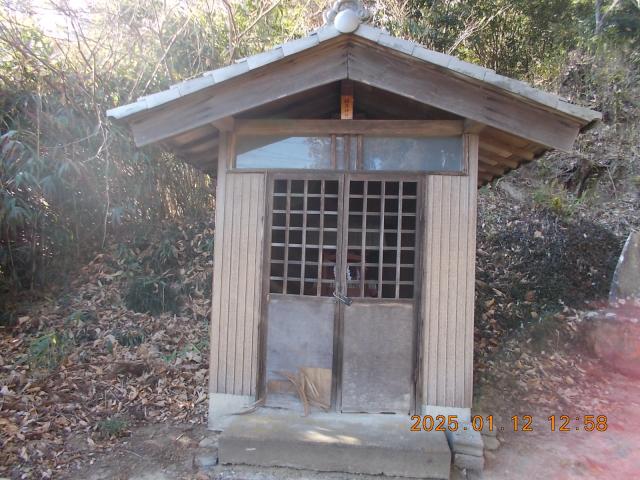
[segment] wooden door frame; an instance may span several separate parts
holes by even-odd
[[[408,299],[403,301],[413,303],[412,354],[412,363],[410,401],[410,414],[416,413],[421,403],[421,396],[418,384],[422,373],[420,368],[422,327],[420,320],[422,297],[423,256],[422,251],[424,240],[426,186],[426,175],[412,176],[406,173],[325,171],[321,172],[293,172],[273,171],[266,174],[263,251],[262,296],[262,305],[259,324],[258,369],[256,392],[257,399],[264,399],[266,394],[266,367],[269,293],[270,287],[271,237],[274,181],[278,179],[297,180],[338,180],[338,216],[336,246],[336,291],[344,293],[344,271],[346,264],[344,257],[347,245],[349,215],[346,211],[349,192],[349,182],[353,180],[382,181],[417,181],[414,265],[414,295],[412,300]],[[336,302],[334,317],[334,330],[331,398],[331,411],[340,412],[342,405],[342,386],[344,315],[344,304]],[[389,301],[392,299],[367,299],[375,303]]]
[[[338,180],[338,221],[336,230],[336,271],[340,276],[341,254],[341,246],[339,242],[341,238],[339,224],[343,209],[343,195],[339,194],[344,190],[344,172],[340,171],[305,172],[295,171],[290,172],[279,170],[277,171],[267,171],[266,176],[264,223],[263,256],[261,287],[261,309],[258,336],[259,340],[258,351],[258,372],[256,380],[256,396],[257,400],[265,399],[267,378],[266,371],[267,347],[268,315],[268,306],[270,290],[271,238],[273,203],[273,195],[274,181],[279,179],[294,180]],[[338,304],[336,303],[334,315],[334,349],[335,343],[336,320],[338,313]],[[318,268],[320,273],[322,257],[320,255]],[[336,375],[332,367],[332,384]],[[334,389],[332,385],[332,410],[333,406]],[[333,362],[335,362],[336,352],[333,350]],[[306,297],[301,294],[301,298]]]
[[[353,180],[374,181],[417,181],[416,198],[416,212],[414,266],[414,294],[413,299],[360,298],[356,301],[367,301],[373,303],[382,303],[392,301],[406,303],[413,302],[412,348],[412,367],[410,389],[410,415],[416,413],[420,405],[421,397],[418,385],[421,375],[420,358],[422,354],[420,336],[422,332],[420,317],[422,298],[422,279],[423,275],[422,260],[423,235],[426,218],[425,206],[427,178],[426,174],[420,174],[417,179],[415,174],[394,172],[368,171],[344,171],[343,191],[342,228],[342,243],[348,237],[348,220],[347,203],[349,182]],[[337,301],[338,308],[336,336],[334,346],[334,358],[338,362],[334,372],[334,376],[336,384],[335,395],[335,410],[340,413],[342,405],[343,350],[344,344],[344,310],[346,306]],[[345,255],[346,245],[343,245],[341,255]],[[342,262],[340,272],[346,267],[346,262]],[[343,274],[340,282],[344,282]],[[340,288],[340,293],[345,293]]]

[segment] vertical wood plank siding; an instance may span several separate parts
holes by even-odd
[[[265,175],[260,173],[227,173],[222,164],[218,171],[218,178],[216,214],[216,232],[214,251],[213,300],[212,304],[210,357],[210,392],[243,395],[255,395],[258,360],[258,326],[260,315],[261,289],[261,277],[260,273],[262,262],[265,198]],[[225,138],[221,141],[220,164],[226,156],[227,142]]]
[[[422,324],[421,373],[421,402],[426,405],[461,407],[471,407],[472,397],[474,287],[475,283],[475,247],[478,152],[478,134],[464,134],[464,153],[469,176],[427,175],[427,191],[424,199],[425,219],[423,227],[422,283],[420,316]],[[263,173],[229,173],[223,159],[228,158],[228,138],[221,136],[218,176],[216,235],[214,254],[213,295],[211,326],[210,392],[254,396],[258,371],[258,328],[260,313],[266,178]]]
[[[478,134],[465,134],[464,139],[464,153],[468,168],[469,176],[455,176],[433,175],[427,177],[427,193],[424,206],[426,213],[424,228],[423,280],[421,308],[422,334],[422,403],[426,405],[460,407],[470,407],[472,399],[473,337],[475,275],[475,254],[477,195]]]

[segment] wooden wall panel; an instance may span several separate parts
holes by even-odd
[[[470,407],[472,399],[473,347],[474,293],[475,281],[475,241],[476,235],[478,140],[477,134],[466,134],[464,138],[464,150],[469,172],[469,176],[453,176],[435,175],[427,177],[427,193],[425,197],[424,248],[422,267],[422,291],[421,312],[423,348],[422,355],[422,404],[435,406]]]
[[[265,175],[260,173],[228,173],[219,171],[219,182],[217,194],[216,233],[214,252],[213,296],[211,324],[210,361],[210,392],[243,395],[255,395],[258,360],[258,329],[261,305],[261,271],[263,248],[265,197]],[[226,149],[226,141],[220,147]]]
[[[427,193],[424,197],[425,218],[424,227],[424,252],[422,256],[422,296],[421,305],[422,337],[421,402],[426,405],[470,407],[472,398],[474,288],[475,284],[475,247],[478,138],[476,134],[466,134],[464,148],[469,170],[469,176],[427,176]],[[225,165],[221,160],[218,175],[216,240],[214,251],[214,279],[211,329],[210,392],[254,396],[258,369],[258,327],[261,305],[261,274],[263,247],[266,177],[260,173],[227,173]],[[226,138],[221,138],[220,158],[226,158]]]

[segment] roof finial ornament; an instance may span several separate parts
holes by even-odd
[[[326,25],[333,23],[334,27],[341,33],[351,33],[355,31],[363,21],[366,21],[370,16],[368,11],[359,0],[336,0],[332,7],[324,12],[323,16]]]

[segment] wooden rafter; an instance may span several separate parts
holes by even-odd
[[[515,155],[526,160],[531,160],[535,157],[533,151],[524,149],[513,145],[509,145],[498,142],[490,138],[483,138],[481,140],[481,149],[501,156],[507,158]]]
[[[219,144],[218,138],[214,138],[209,140],[205,139],[197,145],[188,149],[182,148],[175,149],[182,154],[196,154],[208,152],[216,152]]]
[[[493,156],[488,156],[480,151],[479,157],[479,161],[483,162],[489,165],[496,164],[492,166],[502,167],[507,170],[518,168],[520,166],[521,162],[511,159],[506,159],[501,157]]]
[[[172,145],[182,147],[188,146],[192,142],[199,142],[203,137],[212,136],[216,136],[216,132],[215,127],[208,125],[195,129],[188,132],[178,135],[167,138],[166,143]]]
[[[479,170],[478,174],[478,178],[482,180],[482,183],[486,183],[491,181],[494,177],[496,175],[487,172],[481,171]]]
[[[349,134],[359,134],[393,136],[454,136],[463,134],[463,122],[456,120],[311,120],[289,120],[268,119],[264,120],[237,120],[235,134],[242,135],[276,135],[281,134],[304,135]]]
[[[488,165],[495,166],[499,165],[498,161],[494,160],[493,158],[487,157],[486,156],[482,158],[483,163],[485,163]]]
[[[211,133],[207,133],[203,135],[193,139],[187,142],[182,142],[174,141],[170,144],[175,149],[186,151],[190,150],[192,148],[197,147],[207,142],[216,141],[216,149],[217,147],[217,143],[219,139],[218,135]]]
[[[493,174],[498,175],[503,175],[506,171],[508,169],[488,165],[482,161],[480,161],[478,168],[480,172],[484,172]]]
[[[508,158],[512,155],[511,151],[505,148],[499,147],[494,144],[487,142],[482,141],[480,145],[480,151],[489,152],[487,153],[497,155],[504,158]]]

